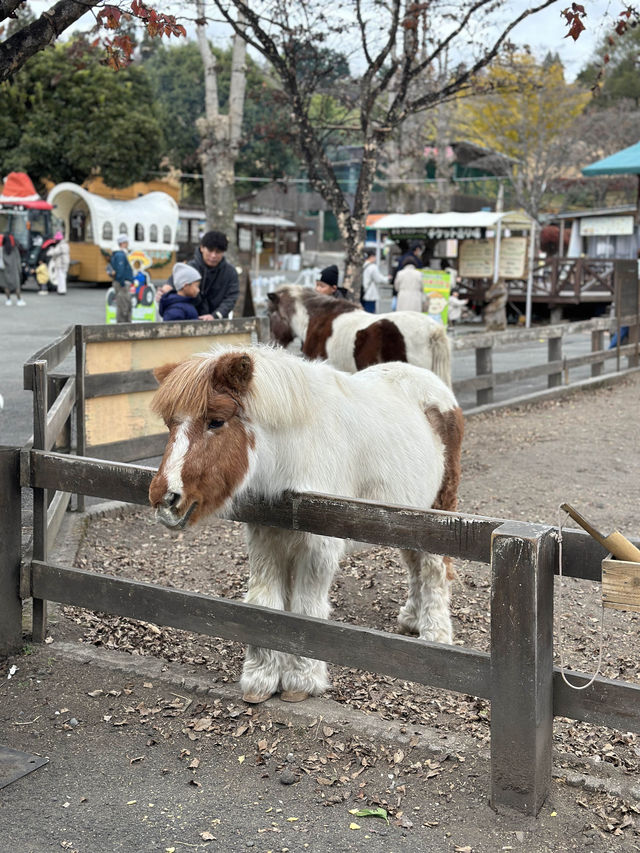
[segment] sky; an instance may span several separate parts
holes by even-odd
[[[549,51],[559,54],[564,65],[567,80],[572,81],[593,55],[604,34],[612,30],[611,22],[623,8],[623,0],[582,0],[582,4],[587,12],[586,29],[577,41],[564,37],[567,30],[560,12],[571,4],[571,0],[560,0],[555,5],[527,19],[511,32],[511,40],[518,44],[528,44],[536,57],[541,59]],[[174,13],[178,18],[187,5],[176,0],[150,0],[150,4],[159,10]],[[230,29],[227,25],[219,24],[209,27],[209,34],[212,41],[221,46],[229,43]],[[535,4],[529,0],[508,0],[505,7],[513,18],[521,11]],[[30,7],[38,15],[54,3],[41,0],[31,0]],[[76,29],[88,30],[93,26],[94,19],[92,14],[86,14],[76,25]],[[189,37],[195,38],[194,27],[188,27]],[[172,38],[165,44],[178,44],[180,40]],[[189,8],[190,18],[195,13]]]

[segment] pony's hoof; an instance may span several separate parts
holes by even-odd
[[[415,637],[419,637],[419,631],[411,626],[398,622],[398,633],[402,635]]]
[[[242,698],[246,703],[253,704],[259,704],[264,702],[271,698],[273,694],[267,693],[263,694],[259,694],[248,692],[243,694]]]
[[[282,701],[294,703],[300,702],[305,700],[311,695],[304,691],[283,691],[281,694]]]

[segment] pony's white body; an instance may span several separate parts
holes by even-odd
[[[291,355],[275,358],[275,364],[286,364],[287,386],[273,372],[272,351],[264,350],[256,363],[256,382],[269,372],[269,382],[260,383],[262,389],[271,387],[273,397],[267,391],[256,406],[249,402],[247,409],[256,442],[251,457],[251,469],[244,485],[245,489],[267,496],[279,496],[286,490],[310,491],[424,507],[431,507],[442,478],[443,462],[440,444],[424,415],[426,407],[439,404],[448,409],[456,405],[454,395],[432,373],[399,363],[384,364],[347,376],[323,362],[308,362]]]
[[[348,372],[355,372],[357,368],[353,353],[352,341],[358,331],[367,327],[373,323],[385,319],[390,320],[401,329],[405,341],[408,363],[435,372],[448,382],[448,375],[442,376],[435,361],[433,348],[425,345],[425,341],[433,339],[434,335],[446,335],[443,326],[427,315],[416,312],[407,311],[382,314],[372,314],[363,311],[344,314],[334,319],[333,330],[326,343],[328,362],[338,369]]]
[[[251,358],[251,378],[240,398],[242,426],[247,436],[247,463],[231,494],[219,496],[213,511],[223,511],[233,499],[249,493],[276,499],[286,491],[312,491],[427,509],[435,503],[448,466],[446,442],[427,413],[445,417],[458,410],[452,391],[431,372],[402,363],[380,364],[349,376],[322,362],[308,362],[280,349],[257,347],[241,351]],[[321,618],[329,617],[328,589],[347,544],[344,540],[305,533],[248,525],[247,536],[251,576],[246,601]],[[451,642],[451,625],[448,607],[449,583],[442,557],[403,551],[409,572],[409,597],[400,614],[401,627],[431,641]],[[283,696],[319,694],[328,686],[325,663],[249,646],[241,681],[246,701],[260,701],[282,688]],[[177,426],[156,479],[161,479],[157,494],[189,490],[182,473],[190,451],[186,438],[194,429],[191,417],[183,416]],[[152,497],[163,521],[173,523],[176,501],[166,510],[158,496]],[[225,349],[201,358],[213,361],[236,351]],[[186,498],[179,511],[184,514],[192,498]],[[215,437],[205,441],[225,440],[222,428]],[[214,457],[208,464],[223,464]]]
[[[358,332],[386,320],[393,324],[401,333],[406,351],[404,360],[411,364],[433,371],[447,384],[451,384],[450,345],[445,328],[430,316],[414,311],[402,311],[380,314],[373,314],[360,310],[350,310],[333,317],[330,334],[325,343],[327,361],[336,369],[351,373],[358,371],[354,353],[354,342]],[[300,285],[285,284],[279,287],[270,296],[276,299],[284,294],[287,298],[286,309],[286,319],[294,336],[304,343],[310,329],[310,317],[309,310],[318,311],[317,294]],[[336,301],[326,297],[322,303],[329,312]],[[276,310],[272,302],[269,310]]]

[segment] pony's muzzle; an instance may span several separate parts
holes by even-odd
[[[175,492],[167,491],[164,495],[162,500],[161,507],[169,509],[175,507],[178,503],[180,499],[180,494]]]
[[[156,518],[167,527],[173,529],[183,529],[188,522],[198,503],[194,501],[183,515],[178,515],[178,505],[182,496],[178,493],[172,492],[166,492],[161,502],[156,505]]]

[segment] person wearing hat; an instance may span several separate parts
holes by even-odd
[[[199,248],[195,252],[194,256],[188,263],[201,274],[201,288],[195,305],[201,320],[208,320],[228,318],[233,310],[239,294],[239,283],[236,268],[224,257],[228,247],[228,239],[223,232],[212,230],[201,235]],[[174,284],[171,276],[167,284],[158,289],[156,298],[160,299]]]
[[[113,270],[113,286],[116,297],[116,323],[131,322],[132,308],[131,291],[134,275],[127,253],[129,242],[127,234],[120,234],[117,238],[118,249],[111,256],[110,265]]]
[[[57,293],[61,295],[66,295],[67,287],[67,277],[70,264],[70,250],[69,245],[66,241],[62,232],[59,231],[54,234],[54,244],[49,250],[49,273],[52,284],[56,287]]]
[[[346,291],[342,288],[338,287],[339,271],[337,265],[331,265],[321,270],[319,279],[315,282],[315,288],[318,293],[329,296],[346,298]]]
[[[159,304],[159,312],[164,321],[195,320],[199,319],[198,311],[195,304],[200,291],[201,276],[198,270],[188,264],[179,262],[174,265],[172,273],[173,289],[163,292]]]

